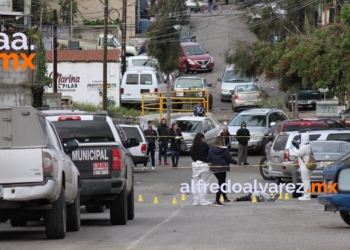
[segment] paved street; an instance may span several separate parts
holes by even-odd
[[[189,167],[191,162],[189,155],[180,157],[180,169],[172,169],[168,166],[156,167],[156,171],[135,169],[135,197],[136,215],[134,220],[129,222],[124,226],[111,226],[109,220],[109,209],[100,214],[86,214],[82,206],[82,226],[79,232],[68,233],[64,240],[47,240],[42,222],[30,222],[27,227],[19,228],[11,228],[9,222],[0,225],[0,250],[19,249],[23,250],[58,249],[72,250],[81,249],[87,250],[94,249],[102,250],[109,249],[246,249],[349,249],[349,228],[341,219],[338,213],[324,212],[322,206],[313,199],[309,202],[302,202],[295,199],[264,203],[253,203],[249,202],[233,203],[220,207],[208,206],[204,207],[192,206],[191,194],[186,196],[187,201],[181,201],[180,183],[186,183],[190,184],[192,172]],[[214,72],[200,75],[206,75],[210,83],[216,83],[217,78],[221,78],[225,68],[223,57],[219,55],[235,40],[254,41],[254,36],[248,32],[246,27],[239,19],[238,12],[227,7],[220,15],[204,16],[200,14],[192,14],[193,25],[197,26],[197,41],[215,58],[215,67]],[[232,166],[227,178],[233,183],[253,183],[254,178],[260,183],[268,183],[261,178],[258,166]],[[219,97],[221,84],[217,83],[215,87],[215,101],[214,108],[227,109],[227,118],[234,116],[229,103],[221,103]],[[275,90],[278,85],[259,80],[263,87]],[[250,156],[248,162],[253,165],[260,162],[261,156]],[[229,194],[229,198],[240,197],[242,194]],[[153,204],[153,199],[157,196],[160,204]],[[143,196],[144,202],[137,202],[139,195]],[[176,196],[178,204],[173,206],[172,201]],[[211,176],[211,184],[216,182],[215,176]],[[214,194],[210,193],[209,200],[214,201]]]

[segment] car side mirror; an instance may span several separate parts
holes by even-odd
[[[222,82],[222,79],[218,79],[218,82]]]
[[[271,122],[270,125],[270,127],[276,126],[277,123],[275,122]]]
[[[226,120],[224,123],[223,121],[223,125],[226,126],[227,124]]]
[[[123,142],[123,146],[126,148],[129,148],[139,146],[140,143],[138,139],[136,138],[128,138],[126,142],[124,144]]]
[[[73,140],[71,140],[67,142],[65,146],[68,153],[69,154],[78,149],[79,145],[79,142],[75,139]]]

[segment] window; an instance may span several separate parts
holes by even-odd
[[[210,130],[210,128],[207,122],[204,120],[203,123],[203,128],[204,132],[206,132]]]
[[[138,79],[139,75],[137,74],[128,74],[126,80],[126,84],[131,85],[138,85]]]
[[[327,140],[334,140],[345,141],[350,142],[350,133],[341,133],[337,134],[329,134],[327,138]]]
[[[178,79],[176,83],[176,87],[179,88],[203,88],[203,83],[201,79],[189,78],[178,78]]]
[[[228,126],[241,126],[242,121],[243,122],[246,122],[248,130],[250,126],[251,127],[266,127],[266,116],[264,115],[238,115],[232,119]]]
[[[325,123],[325,126],[314,126],[300,125],[284,126],[282,133],[283,132],[295,131],[304,130],[321,130],[328,129],[328,125],[327,127]]]
[[[339,191],[345,191],[349,192],[350,190],[350,181],[349,183],[350,175],[350,168],[343,168],[345,169],[341,169],[338,176],[338,182],[337,186]]]
[[[59,150],[63,151],[62,147],[61,142],[57,136],[53,127],[54,126],[50,124],[48,127],[49,130],[52,136],[51,136],[53,143],[53,144],[57,150]]]
[[[314,141],[318,139],[321,135],[322,134],[310,134],[309,136],[309,140],[312,141]]]
[[[278,136],[274,144],[273,149],[273,150],[282,151],[282,150],[284,151],[286,146],[287,140],[288,142],[289,135],[282,135]]]
[[[256,92],[260,91],[259,87],[256,85],[240,85],[236,87],[237,89],[238,94],[240,92],[248,92],[252,91]]]
[[[143,85],[152,85],[152,75],[150,74],[141,74],[140,77],[140,84]]]
[[[141,142],[143,141],[142,137],[138,129],[139,128],[133,127],[122,127],[122,128],[124,131],[128,139],[129,138],[135,138],[139,140]]]
[[[72,139],[76,139],[80,142],[111,142],[116,141],[107,121],[96,121],[86,120],[84,121],[58,121],[53,123],[56,129],[62,138],[64,142],[66,142]]]
[[[46,142],[48,145],[51,144],[50,136],[49,135],[46,121],[45,117],[41,116],[43,115],[38,115],[40,125],[41,125],[43,133],[44,133],[44,135]]]
[[[289,119],[282,113],[278,113],[279,119],[278,117],[279,121],[283,121],[287,119]]]
[[[189,47],[184,47],[185,54],[188,55],[201,55],[206,54],[206,53],[202,47],[198,46],[191,46]]]
[[[177,123],[179,127],[181,132],[190,133],[196,133],[200,132],[203,133],[203,126],[201,121],[177,121]]]
[[[136,59],[131,59],[132,62],[132,66],[145,66],[156,67],[157,63],[155,60],[150,58],[138,59],[134,58]]]
[[[213,129],[215,129],[215,125],[214,124],[210,119],[206,119],[207,122],[210,130]]]
[[[271,122],[276,122],[276,124],[279,120],[279,116],[278,113],[274,112],[275,113],[271,113],[269,116],[269,126]]]
[[[240,82],[252,82],[252,77],[243,76],[242,77],[240,73],[236,74],[235,74],[233,70],[229,70],[227,71],[226,71],[223,78],[223,82],[233,82],[231,83]]]

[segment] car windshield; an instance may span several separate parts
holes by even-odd
[[[206,54],[206,53],[202,47],[198,46],[192,46],[188,47],[184,47],[184,52],[185,50],[186,55],[201,55]]]
[[[350,144],[346,142],[328,142],[314,141],[310,141],[310,145],[312,149],[313,153],[335,153],[344,154],[349,152],[350,150]]]
[[[264,115],[237,115],[229,124],[229,126],[241,126],[242,122],[245,122],[247,125],[248,130],[249,128],[250,127],[266,127],[266,116]]]
[[[154,67],[158,64],[157,63],[154,59],[150,59],[146,58],[148,59],[144,58],[146,59],[131,59],[132,62],[132,66],[149,66]]]
[[[139,140],[140,142],[144,142],[143,141],[142,137],[139,131],[136,127],[123,127],[122,125],[122,128],[125,133],[128,139],[129,138],[135,138]]]
[[[178,78],[176,83],[176,87],[179,88],[203,88],[203,83],[201,79],[189,78],[182,78],[184,79]]]
[[[181,38],[192,38],[190,36],[190,32],[187,30],[181,30],[181,34],[180,32]]]
[[[179,127],[181,132],[186,133],[194,133],[203,132],[202,122],[200,121],[177,121],[177,123]]]
[[[240,82],[252,82],[252,77],[243,76],[243,77],[238,74],[234,74],[234,71],[232,70],[227,70],[224,76],[223,82],[233,82],[231,83]]]
[[[237,90],[238,94],[239,92],[243,92],[258,91],[256,92],[260,91],[259,87],[256,85],[239,85],[238,87],[237,85]]]

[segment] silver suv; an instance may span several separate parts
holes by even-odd
[[[248,143],[248,151],[253,152],[259,152],[264,155],[265,151],[265,147],[268,141],[267,138],[270,132],[275,129],[276,125],[280,122],[288,119],[288,116],[281,110],[277,109],[265,108],[260,109],[252,109],[243,111],[232,118],[231,122],[226,122],[223,124],[228,126],[229,132],[232,135],[236,135],[237,131],[241,127],[241,123],[244,122],[247,124],[247,128],[250,132],[251,137]],[[238,151],[238,141],[234,138],[231,143],[231,148]]]

